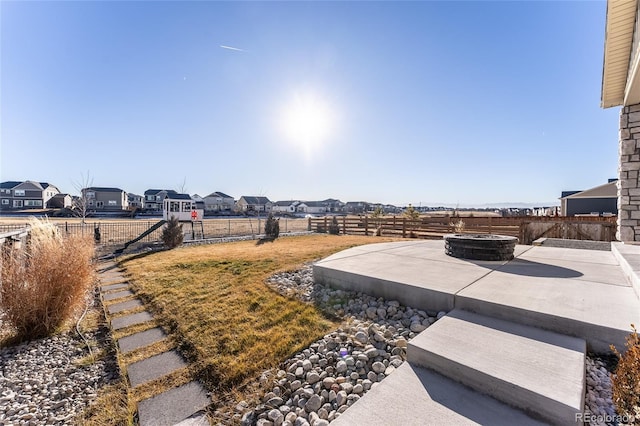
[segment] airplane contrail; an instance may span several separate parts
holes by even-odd
[[[224,45],[219,45],[220,48],[231,50],[245,52],[245,50],[243,49],[238,48]]]

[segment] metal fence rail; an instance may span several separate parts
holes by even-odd
[[[86,235],[97,236],[95,229],[99,229],[99,244],[106,245],[123,244],[136,238],[153,226],[159,220],[126,220],[124,221],[88,221],[83,224],[75,221],[57,222],[58,229],[66,235]],[[206,219],[201,222],[186,222],[182,224],[186,240],[193,239],[204,239],[237,236],[257,235],[264,232],[265,218],[234,218],[230,219]],[[279,218],[280,232],[284,233],[306,231],[308,226],[307,219]],[[154,231],[139,241],[143,243],[151,243],[160,241],[163,227]],[[0,233],[16,231],[25,228],[25,224],[11,224],[7,225],[0,225]]]

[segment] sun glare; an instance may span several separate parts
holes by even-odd
[[[281,126],[284,133],[289,142],[295,146],[301,149],[308,155],[315,151],[319,150],[328,140],[333,129],[334,121],[333,113],[328,102],[317,95],[309,93],[303,94],[296,94],[283,111],[281,119]]]

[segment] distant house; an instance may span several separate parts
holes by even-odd
[[[559,213],[563,216],[571,216],[588,214],[601,215],[618,215],[617,200],[617,191],[616,180],[611,180],[607,183],[584,191],[563,191],[560,198],[561,205]]]
[[[5,181],[0,184],[0,210],[13,210],[36,209],[42,209],[46,207],[49,200],[60,192],[58,188],[46,182],[24,181]]]
[[[236,204],[236,209],[240,212],[270,212],[273,204],[267,197],[253,196],[242,196]]]
[[[131,193],[128,193],[127,196],[129,209],[143,209],[144,207],[144,198],[143,196]]]
[[[326,199],[321,202],[326,208],[326,212],[331,213],[340,213],[344,211],[344,209],[345,203],[341,202],[340,200],[334,199]]]
[[[82,194],[87,200],[87,206],[88,210],[103,211],[117,211],[126,210],[128,207],[128,202],[127,193],[123,190],[119,188],[103,187],[90,187],[82,189]]]
[[[159,212],[163,210],[163,202],[165,198],[169,195],[174,195],[178,193],[174,190],[154,189],[149,189],[144,192],[144,207],[146,211]]]
[[[297,206],[302,202],[298,201],[291,200],[287,201],[277,201],[272,204],[272,212],[279,214],[294,214],[297,210]]]
[[[297,212],[311,214],[321,214],[327,212],[327,205],[320,201],[304,201],[299,204],[296,208]]]
[[[218,191],[210,194],[204,197],[204,206],[205,214],[210,213],[231,212],[235,206],[235,202],[234,198],[224,193]]]
[[[344,207],[344,211],[348,214],[362,214],[366,213],[369,209],[369,203],[360,201],[358,202],[347,202]]]
[[[55,208],[53,209],[62,208],[71,208],[73,204],[73,200],[71,195],[67,194],[59,193],[50,198],[46,206],[48,208]]]

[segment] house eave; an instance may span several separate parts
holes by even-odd
[[[602,85],[601,96],[601,107],[606,108],[636,103],[640,102],[640,75],[638,71],[638,55],[635,55],[634,64],[630,64],[638,4],[638,0],[608,0],[607,4]]]

